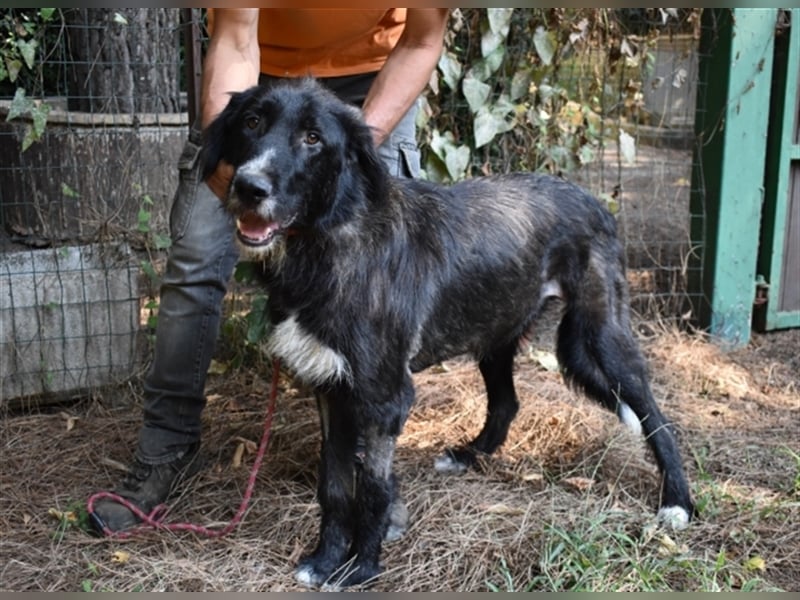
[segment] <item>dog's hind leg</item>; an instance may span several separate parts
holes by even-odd
[[[687,525],[694,509],[673,428],[660,411],[654,399],[649,385],[646,364],[628,324],[626,307],[617,301],[606,304],[595,295],[590,303],[583,304],[580,298],[569,301],[558,330],[557,339],[557,356],[566,380],[584,391],[587,395],[613,411],[630,427],[643,433],[653,452],[662,476],[662,489],[659,517],[674,528],[682,528]],[[603,296],[615,298],[614,293]]]
[[[505,441],[510,425],[517,413],[519,406],[513,382],[513,361],[519,344],[515,341],[484,356],[479,363],[479,368],[484,380],[487,394],[487,414],[483,428],[476,438],[466,445],[459,448],[450,449],[435,461],[435,469],[441,472],[462,472],[475,465],[479,454],[491,454]]]

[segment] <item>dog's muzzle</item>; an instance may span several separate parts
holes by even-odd
[[[255,211],[249,209],[236,218],[237,234],[239,241],[246,246],[253,247],[258,247],[265,246],[271,243],[275,237],[283,231],[279,223],[265,219]]]

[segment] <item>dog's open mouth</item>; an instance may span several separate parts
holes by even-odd
[[[247,211],[237,218],[238,237],[243,244],[250,246],[263,246],[269,244],[273,239],[277,235],[283,231],[281,224],[275,221],[270,221],[262,217],[253,211]]]

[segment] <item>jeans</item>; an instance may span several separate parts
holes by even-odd
[[[161,288],[153,361],[144,380],[143,423],[139,433],[137,456],[143,462],[154,465],[168,463],[179,457],[189,445],[201,441],[201,415],[206,403],[204,392],[207,371],[214,352],[220,326],[222,301],[238,257],[231,216],[226,213],[220,200],[201,179],[199,171],[200,131],[193,127],[179,161],[179,183],[170,212],[171,247]],[[421,161],[415,139],[415,106],[406,115],[378,150],[393,176],[417,177]],[[360,106],[375,74],[321,80],[344,100]],[[272,79],[262,77],[262,83]]]

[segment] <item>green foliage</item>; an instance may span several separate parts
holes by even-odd
[[[141,186],[135,184],[134,191],[139,195],[140,203],[137,219],[137,231],[140,233],[147,258],[140,261],[140,267],[150,285],[149,297],[144,307],[148,310],[147,327],[151,334],[151,340],[157,324],[157,314],[159,303],[157,299],[157,291],[160,287],[161,275],[156,267],[154,255],[170,248],[172,241],[169,235],[155,231],[152,226],[152,208],[154,201],[150,195],[142,191]]]
[[[627,30],[624,12],[612,9],[487,8],[453,10],[444,51],[418,119],[426,178],[437,181],[454,181],[474,175],[517,170],[535,170],[557,173],[568,172],[594,160],[600,148],[610,140],[617,143],[620,123],[635,123],[640,118],[644,100],[640,89],[651,62],[648,50],[658,35],[657,28],[638,26],[635,34]],[[658,24],[678,17],[664,12],[651,15]],[[627,155],[632,151],[631,138],[623,138]]]
[[[257,283],[257,273],[260,264],[243,260],[236,265],[233,276],[238,289],[230,295],[231,303],[221,329],[219,356],[229,367],[238,368],[245,365],[263,365],[268,358],[263,343],[267,339],[270,325],[268,314],[268,297]]]
[[[55,8],[25,9],[3,9],[0,13],[0,84],[8,82],[16,86],[6,118],[7,122],[22,117],[28,117],[31,121],[26,124],[22,144],[22,152],[42,137],[51,107],[45,103],[31,98],[23,78],[35,82],[41,75],[39,55],[40,51],[40,39],[44,34],[45,26],[54,19],[57,13]]]
[[[502,555],[497,569],[499,582],[487,581],[488,590],[496,592],[539,591],[635,591],[640,592],[663,591],[777,591],[753,572],[763,570],[763,562],[757,555],[744,560],[733,560],[723,548],[712,554],[696,553],[674,533],[669,533],[654,525],[647,525],[640,531],[612,513],[603,513],[594,517],[580,520],[568,527],[545,525],[538,563],[529,578],[521,582],[516,581],[511,568]]]
[[[54,539],[59,541],[64,538],[67,532],[71,530],[78,530],[84,533],[88,533],[92,531],[87,507],[85,502],[80,500],[74,500],[69,502],[66,509],[62,511],[53,508],[48,511],[50,515],[57,520],[56,530],[51,534]]]

